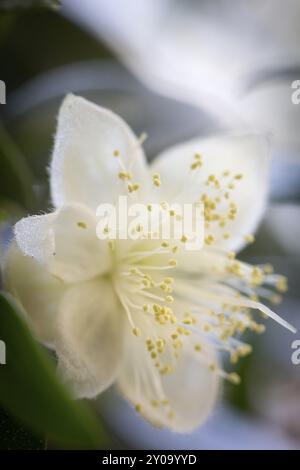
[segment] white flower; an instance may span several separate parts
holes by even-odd
[[[278,151],[285,155],[288,149],[296,158],[300,153],[299,125],[300,121],[299,107],[291,102],[292,93],[291,83],[299,78],[299,32],[300,4],[298,0],[269,0],[233,2],[229,0],[213,0],[201,2],[188,2],[184,0],[161,0],[157,2],[150,0],[117,0],[110,2],[103,0],[66,0],[64,4],[66,13],[89,29],[97,36],[104,40],[127,66],[149,87],[157,91],[200,107],[208,112],[224,125],[236,128],[242,124],[272,135]]]
[[[203,422],[211,412],[218,396],[220,376],[238,383],[238,375],[223,371],[217,352],[224,350],[229,353],[233,362],[251,350],[235,336],[248,328],[259,332],[263,330],[249,310],[257,309],[293,330],[291,326],[257,300],[256,296],[272,298],[271,288],[277,285],[279,290],[285,290],[285,279],[270,273],[268,267],[252,267],[235,259],[232,250],[242,246],[245,239],[253,241],[248,234],[256,227],[265,206],[268,166],[267,145],[261,137],[245,135],[195,140],[166,151],[155,160],[149,171],[141,145],[127,125],[117,116],[78,97],[68,96],[61,107],[50,171],[53,212],[20,220],[15,227],[15,239],[9,251],[4,273],[6,288],[18,299],[37,337],[57,353],[59,370],[65,382],[69,384],[77,397],[94,397],[114,383],[143,416],[155,424],[183,432],[190,431]],[[119,194],[128,194],[146,204],[155,200],[170,202],[175,199],[184,201],[192,196],[205,202],[206,246],[200,251],[185,251],[182,245],[144,239],[109,242],[96,237],[96,208],[100,203],[115,202]],[[119,175],[120,169],[133,174],[130,183]]]

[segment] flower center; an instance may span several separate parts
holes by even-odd
[[[264,317],[271,317],[293,331],[291,326],[258,300],[262,298],[274,303],[280,302],[280,296],[271,288],[284,293],[287,287],[285,278],[274,274],[271,266],[267,265],[253,267],[236,259],[234,252],[227,252],[216,245],[215,233],[226,239],[231,237],[227,227],[237,214],[238,207],[232,196],[233,191],[242,178],[241,174],[231,174],[229,170],[224,171],[219,175],[209,175],[195,187],[206,189],[195,195],[188,189],[196,186],[189,181],[203,167],[203,157],[197,152],[193,157],[188,170],[187,187],[183,187],[174,195],[169,203],[165,201],[160,202],[166,217],[171,219],[177,216],[176,212],[170,208],[173,203],[183,198],[189,198],[193,204],[203,204],[203,210],[205,230],[204,247],[197,253],[185,251],[184,246],[189,239],[189,234],[184,234],[179,241],[174,239],[151,239],[150,234],[141,226],[135,227],[137,240],[120,241],[108,240],[109,246],[115,257],[114,288],[125,311],[135,341],[143,341],[146,349],[154,366],[161,375],[173,374],[183,350],[192,352],[214,372],[234,383],[239,383],[240,379],[236,373],[224,371],[217,362],[211,362],[211,350],[229,353],[232,365],[236,363],[239,358],[251,352],[251,346],[242,342],[237,336],[248,329],[257,333],[262,333],[265,327],[254,319],[252,310],[259,310]],[[113,155],[118,159],[121,171],[117,175],[123,182],[130,198],[135,197],[141,187],[134,179],[131,168],[127,169],[118,150]],[[153,189],[159,188],[163,183],[159,174],[154,174],[152,178]],[[194,257],[198,260],[194,275],[190,275]],[[246,243],[252,243],[255,238],[251,235],[245,235]],[[147,205],[148,211],[152,210],[151,200]]]

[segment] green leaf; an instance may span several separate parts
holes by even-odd
[[[45,449],[45,440],[42,438],[32,434],[29,430],[25,428],[19,423],[7,412],[0,408],[0,433],[1,437],[0,444],[0,450],[41,450]]]
[[[17,8],[30,8],[34,7],[45,8],[58,9],[61,5],[60,1],[58,0],[0,0],[0,9],[7,10],[11,10]]]
[[[72,400],[65,388],[56,376],[55,367],[42,349],[32,337],[28,328],[14,300],[7,294],[0,294],[0,339],[4,342],[6,351],[6,363],[0,365],[0,404],[21,421],[39,434],[45,434],[50,441],[61,447],[74,448],[107,448],[109,444],[108,439],[100,423],[84,403]]]
[[[35,205],[35,196],[33,190],[34,179],[30,169],[24,157],[14,142],[10,137],[1,123],[0,124],[0,165],[1,169],[0,178],[0,197],[10,199],[20,204],[28,209],[34,209]]]

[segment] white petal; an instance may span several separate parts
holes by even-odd
[[[94,397],[111,385],[115,378],[120,366],[122,347],[123,325],[122,318],[123,312],[115,297],[109,282],[102,279],[98,279],[70,287],[60,307],[60,314],[58,324],[58,337],[56,343],[56,350],[59,361],[59,370],[64,380],[72,389],[76,397]]]
[[[65,292],[65,285],[46,271],[43,266],[30,257],[24,255],[14,242],[9,250],[4,269],[4,288],[14,296],[24,309],[30,325],[40,341],[41,341],[52,347],[56,331],[55,325],[58,311],[58,306]]]
[[[93,212],[86,207],[78,204],[63,207],[53,213],[40,216],[34,216],[23,219],[17,223],[14,230],[17,243],[25,255],[34,257],[38,262],[46,264],[51,273],[68,282],[76,282],[86,280],[108,271],[110,264],[110,260],[107,242],[103,240],[99,240],[96,234],[96,218]]]
[[[124,182],[117,177],[120,170],[118,159],[114,157],[114,151],[119,151],[127,171],[132,170],[134,181],[145,187],[148,175],[143,151],[132,131],[121,118],[108,110],[97,106],[80,97],[69,95],[65,98],[60,110],[54,148],[50,170],[52,199],[56,208],[66,203],[75,202],[84,203],[94,209],[101,203],[113,202],[118,195],[125,190]]]
[[[229,222],[225,229],[220,229],[218,223],[212,224],[208,232],[215,237],[216,242],[213,246],[233,250],[238,250],[244,245],[244,235],[253,233],[263,214],[265,208],[268,188],[269,153],[267,140],[263,137],[256,135],[231,135],[227,136],[220,136],[203,139],[196,139],[179,145],[167,150],[157,157],[152,166],[153,171],[160,173],[162,183],[161,190],[163,199],[173,198],[175,194],[181,193],[181,201],[187,203],[208,190],[204,183],[210,174],[218,176],[228,169],[232,175],[243,174],[243,179],[234,182],[236,188],[231,191],[231,199],[236,203],[238,212],[235,220]],[[189,169],[195,153],[200,153],[203,157],[203,165],[199,170],[191,171]],[[222,234],[226,231],[232,235],[228,240],[224,239]],[[221,182],[226,191],[226,179]]]
[[[204,360],[194,352],[186,350],[182,352],[182,356],[179,360],[174,373],[163,377],[154,365],[154,361],[150,358],[143,339],[132,337],[131,331],[130,345],[126,347],[127,352],[117,383],[122,394],[135,405],[139,405],[141,414],[156,426],[167,427],[178,432],[189,432],[204,423],[212,411],[217,400],[219,389],[219,380],[217,375],[209,369],[208,363],[214,361],[214,353],[208,348]],[[159,402],[167,399],[170,405],[153,406],[153,400]],[[168,416],[172,409],[175,416]]]
[[[14,227],[14,232],[15,238],[19,247],[25,255],[32,257],[41,264],[46,263],[53,254],[55,250],[54,234],[52,229],[52,225],[56,215],[52,214],[37,216],[32,216],[19,220]]]
[[[255,256],[268,256],[272,255],[278,257],[284,255],[285,257],[290,256],[294,257],[294,261],[299,260],[300,250],[300,246],[299,242],[300,238],[300,226],[299,222],[300,218],[300,208],[299,204],[284,203],[280,204],[274,204],[269,207],[256,240],[255,247]]]

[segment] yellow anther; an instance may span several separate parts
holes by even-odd
[[[197,169],[198,167],[198,162],[194,162],[190,165],[190,169],[193,170]]]
[[[255,241],[255,237],[253,235],[249,234],[245,236],[244,239],[247,243],[253,243]]]
[[[152,177],[153,184],[158,187],[161,185],[160,175],[156,173],[156,175],[155,173]]]
[[[196,343],[194,347],[195,351],[199,352],[203,349],[202,348],[201,344],[198,343],[197,345]]]
[[[138,273],[138,272],[137,268],[133,267],[132,268],[131,267],[129,271],[130,273],[131,274],[137,275]]]
[[[173,369],[172,366],[166,365],[168,366],[164,366],[160,371],[160,374],[163,375],[165,375],[173,373]]]
[[[132,177],[132,175],[126,172],[119,172],[118,177],[122,180],[131,179]]]
[[[161,290],[164,290],[162,291],[167,292],[169,288],[167,284],[163,282],[161,282],[159,286],[160,286]]]
[[[172,247],[172,253],[174,253],[175,254],[178,250],[179,249],[178,246],[174,245],[176,246]]]
[[[237,180],[239,180],[243,178],[243,175],[242,174],[238,174],[233,177]]]
[[[228,375],[227,377],[228,379],[231,383],[236,385],[240,384],[241,380],[240,376],[237,373],[233,372],[229,374]]]
[[[161,244],[162,247],[164,248],[168,248],[170,244],[169,243],[168,241],[163,241]]]
[[[135,407],[136,412],[140,413],[142,409],[141,405],[140,404],[136,404]]]
[[[150,213],[152,210],[152,205],[150,204],[147,205],[147,209]]]
[[[232,353],[230,357],[230,361],[232,364],[236,364],[238,361],[238,357],[239,359],[237,352],[233,352],[235,353]]]
[[[209,235],[205,237],[205,244],[209,245],[213,244],[214,240],[214,239],[213,235]]]
[[[181,242],[185,243],[185,241],[186,243],[188,239],[186,235],[182,235],[181,240]]]
[[[85,222],[79,221],[78,223],[77,221],[77,226],[80,228],[85,229],[87,228],[87,224]]]
[[[288,289],[287,283],[287,279],[285,277],[281,277],[277,282],[276,284],[276,288],[278,291],[283,293],[287,291]]]
[[[236,253],[234,252],[229,252],[227,255],[228,258],[232,260],[235,259],[236,255]]]
[[[153,308],[152,306],[154,313],[160,313],[161,309],[161,306],[158,304],[153,304]]]
[[[168,206],[168,202],[166,201],[162,201],[160,204],[161,207],[165,210],[167,210],[169,205]]]
[[[170,259],[168,263],[169,266],[176,267],[178,263],[176,259]]]
[[[245,344],[247,345],[244,345],[240,347],[239,348],[239,353],[243,356],[245,356],[251,353],[253,349],[251,345]]]
[[[272,274],[274,271],[274,269],[272,265],[270,264],[266,264],[263,269],[266,274]]]
[[[120,155],[120,151],[119,150],[115,150],[113,153],[114,157],[119,157]]]
[[[132,333],[136,336],[140,336],[141,334],[141,332],[139,328],[135,327],[132,329]]]
[[[224,232],[223,235],[224,240],[225,239],[229,239],[230,237],[230,233],[228,232]]]
[[[172,218],[173,217],[175,216],[175,212],[172,208],[169,212],[169,214]]]
[[[266,328],[264,325],[260,324],[258,324],[255,330],[256,333],[261,334],[265,332]]]
[[[140,187],[141,186],[137,183],[133,183],[135,184],[128,184],[128,191],[131,193],[137,191]]]
[[[150,306],[146,304],[144,304],[143,307],[142,306],[144,312],[147,313],[150,311]]]

